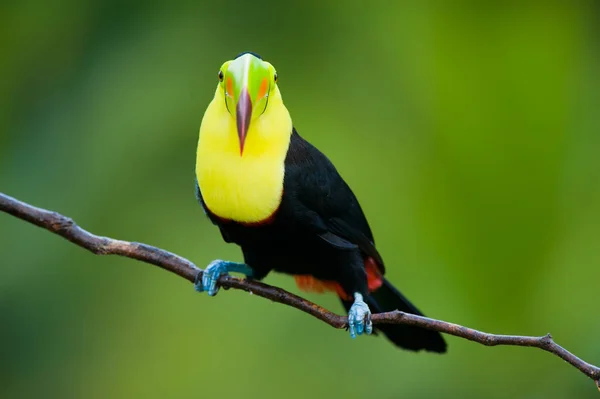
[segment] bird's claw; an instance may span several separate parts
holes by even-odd
[[[355,295],[355,300],[348,313],[348,324],[351,338],[356,338],[356,335],[362,335],[364,331],[367,335],[372,333],[371,311],[366,303],[364,302],[361,294],[357,293]]]
[[[210,263],[202,273],[201,279],[197,278],[195,283],[195,287],[197,291],[202,292],[206,291],[209,296],[215,296],[219,290],[219,286],[217,284],[219,277],[224,274],[228,274],[228,267],[231,262],[226,261],[222,260],[215,260]]]
[[[248,276],[252,275],[252,269],[247,266],[247,265],[239,263],[217,259],[210,263],[203,272],[199,272],[196,278],[195,284],[194,284],[196,291],[201,292],[206,291],[209,296],[215,296],[218,292],[220,287],[217,284],[218,280],[221,275],[226,275],[230,272],[238,272],[246,274]],[[200,275],[202,276],[200,280]]]

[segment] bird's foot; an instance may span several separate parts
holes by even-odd
[[[248,266],[246,264],[221,260],[213,260],[206,268],[203,272],[199,272],[196,278],[195,284],[195,289],[199,292],[207,291],[209,296],[215,296],[219,290],[219,286],[217,284],[218,278],[222,275],[231,272],[237,272],[242,273],[248,276],[252,276],[252,269]]]
[[[359,293],[355,293],[354,296],[355,300],[348,313],[348,324],[351,338],[356,338],[356,335],[362,335],[363,331],[368,335],[372,333],[371,311],[368,306],[363,300],[363,296]]]

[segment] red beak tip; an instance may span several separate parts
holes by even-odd
[[[244,147],[246,136],[250,123],[252,115],[252,105],[250,96],[247,90],[244,89],[238,101],[236,108],[236,118],[238,135],[240,143],[240,155],[242,155]]]

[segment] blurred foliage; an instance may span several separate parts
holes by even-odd
[[[277,67],[284,99],[301,134],[324,151],[355,190],[371,223],[391,279],[428,315],[497,333],[540,334],[552,332],[557,341],[590,362],[600,363],[600,325],[597,320],[600,273],[600,157],[598,9],[593,2],[550,2],[513,5],[478,2],[367,3],[301,2],[140,2],[53,0],[26,0],[0,5],[0,192],[67,214],[94,233],[158,245],[203,265],[215,258],[242,259],[237,247],[223,243],[217,230],[206,220],[193,195],[195,151],[200,120],[214,90],[219,65],[244,50],[257,51]],[[65,241],[8,216],[0,214],[0,398],[58,397],[63,398],[265,397],[428,398],[596,398],[593,383],[556,358],[537,350],[504,347],[488,348],[449,336],[448,355],[415,354],[396,350],[382,337],[355,340],[302,313],[237,291],[222,292],[214,299],[195,293],[190,284],[159,269],[125,259],[95,257]],[[266,281],[296,292],[291,277],[271,274]],[[342,309],[332,295],[307,296],[337,312]]]

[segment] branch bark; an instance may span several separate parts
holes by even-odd
[[[0,210],[54,233],[97,255],[115,255],[131,258],[160,267],[193,283],[202,271],[189,260],[165,250],[141,243],[118,240],[93,234],[80,227],[71,219],[58,213],[35,207],[4,194],[0,193]],[[459,337],[488,346],[503,345],[533,347],[552,353],[572,365],[594,381],[600,391],[600,368],[584,361],[556,343],[549,334],[542,336],[526,336],[500,335],[487,333],[452,323],[398,311],[372,314],[372,323],[377,324],[403,324],[416,326]],[[347,327],[347,317],[338,315],[303,298],[279,288],[259,282],[227,276],[220,276],[219,283],[222,287],[243,290],[279,303],[287,305],[309,314],[335,328],[341,329]]]

